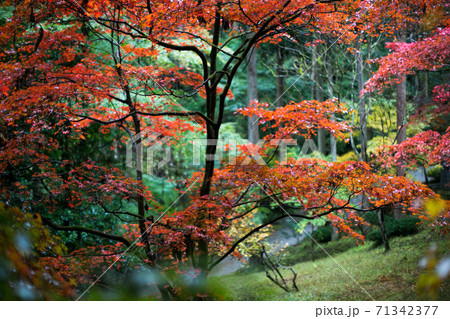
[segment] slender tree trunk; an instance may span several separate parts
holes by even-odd
[[[423,78],[423,87],[424,97],[427,98],[428,98],[429,94],[428,93],[428,74],[429,73],[425,72]]]
[[[315,259],[315,243],[313,237],[312,237],[315,230],[315,228],[314,224],[312,224],[311,237],[311,258],[313,262]]]
[[[331,158],[334,163],[337,159],[337,149],[336,138],[331,133],[330,136],[330,146]],[[332,119],[335,120],[335,116],[333,114]]]
[[[396,110],[397,130],[397,144],[403,143],[406,139],[406,102],[407,104],[406,97],[406,75],[403,80],[399,83],[398,83],[396,88],[397,90]],[[401,161],[397,167],[397,176],[405,176],[405,170]],[[403,41],[405,37],[404,34],[400,34],[400,41]]]
[[[253,100],[258,100],[257,75],[257,50],[254,46],[249,53],[247,57],[247,96],[249,104]],[[255,144],[259,141],[258,119],[255,115],[248,118],[248,139],[251,143]]]
[[[315,99],[320,102],[324,101],[323,100],[322,81],[322,76],[320,70],[320,66],[318,62],[317,53],[315,49],[313,49],[312,62],[312,78],[313,84],[311,90],[312,90],[311,94],[313,99]],[[321,154],[325,155],[325,133],[326,133],[324,129],[318,129],[318,149]]]
[[[333,90],[334,84],[333,77],[332,60],[330,55],[330,51],[329,50],[326,56],[327,57],[326,66],[327,83],[328,97],[329,99],[334,98],[334,88]],[[333,163],[337,160],[337,156],[336,139],[334,135],[330,134],[330,151]],[[333,113],[332,119],[335,120],[335,117]]]
[[[403,143],[406,139],[406,78],[397,85],[397,99],[396,103],[397,119],[397,144]],[[405,171],[402,164],[397,167],[397,176],[405,176]]]
[[[114,43],[120,43],[118,36],[116,41],[113,40],[115,35],[113,31],[111,35],[111,39],[110,43],[111,47],[111,53],[116,64],[115,72],[120,79],[120,81],[125,98],[124,102],[127,106],[129,111],[132,115],[134,130],[134,134],[138,136],[133,145],[136,155],[136,180],[141,183],[143,183],[143,160],[142,135],[142,130],[139,116],[135,113],[136,109],[132,100],[131,91],[127,80],[123,72],[121,65],[123,59],[120,46],[119,46]],[[164,300],[168,300],[173,296],[173,291],[171,286],[167,279],[162,276],[156,266],[156,256],[153,254],[150,243],[148,239],[151,228],[146,225],[145,221],[146,219],[145,198],[139,194],[136,199],[138,208],[138,213],[139,217],[138,226],[141,238],[140,239],[143,245],[146,256],[148,260],[148,267],[152,270],[152,274],[155,276],[158,288]]]
[[[326,130],[324,129],[319,129],[318,132],[318,149],[320,153],[324,156],[326,155],[326,151],[325,149],[326,143],[325,139],[326,135]]]
[[[389,251],[390,250],[390,246],[388,240],[385,228],[384,219],[384,209],[379,209],[378,212],[378,218],[380,230],[380,232],[384,248],[385,248],[385,252]]]
[[[220,35],[221,19],[221,9],[219,4],[215,11],[215,20],[213,30],[213,37],[212,41],[213,45],[210,52],[209,60],[211,79],[211,83],[215,83],[210,87],[206,85],[206,109],[207,117],[213,121],[216,119],[217,95],[217,85],[216,78],[218,47]],[[205,167],[202,185],[200,189],[200,197],[206,196],[210,194],[215,162],[215,157],[217,150],[217,140],[219,135],[220,125],[220,119],[216,125],[207,124],[207,142],[205,156]],[[206,279],[208,274],[209,244],[205,238],[201,238],[197,243],[198,253],[198,261],[197,266],[200,271],[196,281],[197,287],[197,294],[201,294],[205,292],[206,286]],[[204,219],[209,219],[210,213],[206,207],[199,212],[199,222],[196,226],[205,229],[205,224]]]
[[[317,63],[316,59],[317,59],[316,55],[317,55],[315,50],[316,49],[312,48],[311,67],[311,100],[317,99],[316,98],[316,81]]]
[[[420,80],[419,79],[420,75],[419,73],[415,73],[413,78],[414,80],[414,87],[415,91],[413,99],[416,104],[418,103],[421,96]]]
[[[339,238],[339,231],[337,227],[332,226],[331,241],[337,241]]]
[[[406,139],[406,78],[397,85],[397,102],[396,106],[397,112],[397,144],[403,143]],[[401,162],[397,165],[396,174],[398,176],[405,176],[406,172],[405,170],[403,161],[399,161]],[[394,209],[394,215],[396,219],[402,218],[404,214],[399,206],[395,204]]]
[[[284,84],[283,63],[283,59],[282,52],[280,48],[279,47],[277,51],[276,62],[276,90],[277,88],[276,104],[277,108],[283,107],[284,105],[284,101],[283,97],[284,91]]]
[[[362,161],[367,161],[367,118],[365,101],[365,97],[359,97],[359,103],[358,103],[360,123],[360,131],[361,157]],[[357,47],[356,62],[357,70],[357,74],[358,96],[362,89],[363,89],[364,83],[363,59],[362,56],[362,46],[359,40]]]
[[[327,79],[327,85],[328,97],[329,99],[334,98],[334,86],[331,53],[328,47],[328,51],[326,55],[326,67],[325,67]],[[330,133],[330,150],[333,163],[337,160],[336,138]],[[339,240],[339,228],[332,226],[331,241],[335,241]],[[335,120],[335,117],[333,113],[332,119]]]
[[[367,131],[367,113],[365,97],[359,97],[359,104],[360,130],[361,152],[361,160],[365,162],[369,161],[368,160],[367,147],[368,138]],[[357,75],[358,95],[364,87],[364,68],[363,63],[362,44],[359,40],[357,47],[356,63],[357,69]],[[384,222],[384,212],[381,210],[379,210],[378,215],[380,233],[382,238],[383,244],[385,248],[385,252],[389,250],[389,245]],[[369,203],[367,198],[365,195],[362,202],[363,209],[369,208]],[[370,42],[367,50],[370,52]]]
[[[321,129],[318,130],[318,148],[319,152],[325,156],[326,154],[326,130],[321,128]],[[321,102],[323,101],[323,94],[321,90],[321,78],[320,73],[318,77],[319,81],[319,85],[315,87],[318,88],[318,91],[316,91],[317,100]]]
[[[424,166],[421,168],[423,169],[425,184],[428,185],[429,183],[429,181],[426,167]]]
[[[210,194],[211,185],[214,172],[215,157],[217,149],[217,143],[219,128],[212,127],[211,125],[207,125],[207,143],[206,150],[205,169],[205,173],[200,191],[200,196],[206,196]],[[203,292],[206,286],[206,279],[208,274],[207,270],[209,265],[209,246],[207,240],[203,238],[198,241],[198,261],[197,265],[200,269],[200,273],[197,278],[197,284],[199,289],[199,293]],[[199,220],[207,219],[210,213],[206,207],[200,213],[202,217],[199,216]],[[214,96],[214,100],[215,102],[216,93],[212,92],[211,96]],[[208,103],[212,103],[212,100],[209,100]],[[201,223],[205,223],[202,220]]]

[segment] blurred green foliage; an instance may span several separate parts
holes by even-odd
[[[420,225],[419,224],[421,220],[415,216],[408,216],[401,219],[396,219],[392,216],[385,216],[385,226],[386,232],[388,239],[400,236],[406,236],[418,233],[420,229]],[[367,240],[373,241],[374,246],[382,245],[382,240],[380,231],[378,228],[369,232],[366,236]],[[378,226],[378,218],[376,212],[369,212],[364,217],[370,224]]]
[[[47,228],[43,226],[39,215],[25,214],[17,208],[4,206],[0,201],[0,300],[49,300],[64,299],[70,297],[74,292],[68,278],[64,278],[52,268],[52,260],[66,252],[66,248],[61,242],[60,238],[51,235]]]

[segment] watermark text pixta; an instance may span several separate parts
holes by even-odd
[[[347,308],[339,307],[329,307],[323,306],[325,307],[316,308],[315,311],[315,317],[330,316],[338,316],[351,317],[355,317],[359,315],[359,308],[349,306],[347,310]]]
[[[318,150],[313,139],[306,139],[300,149],[296,139],[283,139],[261,140],[254,144],[244,140],[230,139],[193,139],[191,152],[185,152],[186,156],[191,157],[193,166],[199,166],[205,161],[215,161],[224,163],[230,165],[236,165],[236,159],[239,154],[243,154],[244,158],[239,165],[247,165],[253,162],[259,165],[267,165],[267,160],[274,156],[262,156],[261,149],[265,146],[271,146],[271,155],[277,155],[278,163],[285,166],[287,162],[288,147],[292,149],[296,148],[300,150],[297,160],[313,153],[317,156],[324,158]],[[145,173],[150,175],[154,173],[155,169],[160,169],[171,162],[172,158],[172,144],[170,138],[151,132],[145,134],[142,132],[129,139],[126,144],[126,166],[136,168]],[[206,153],[212,147],[216,148],[214,154]]]

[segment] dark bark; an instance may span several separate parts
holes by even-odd
[[[156,262],[156,257],[153,253],[150,243],[148,239],[151,228],[146,226],[145,219],[145,215],[146,211],[145,206],[145,200],[142,194],[138,194],[136,200],[138,207],[138,214],[139,218],[138,222],[138,226],[140,234],[140,240],[144,246],[145,255],[149,261],[148,266],[152,271],[153,275],[157,278],[157,285],[164,300],[169,300],[173,294],[173,289],[169,282],[161,275],[155,264]],[[110,45],[111,44],[112,55],[116,63],[116,72],[122,84],[122,89],[125,95],[125,99],[121,102],[128,106],[129,113],[132,119],[134,128],[134,135],[142,134],[139,115],[132,100],[131,91],[130,87],[121,67],[122,61],[122,56],[121,47],[117,44],[121,41],[113,41],[114,32],[112,32]],[[134,140],[133,145],[136,155],[136,179],[139,183],[143,183],[143,150],[140,137]]]
[[[327,84],[328,98],[330,99],[334,98],[334,89],[333,70],[331,54],[329,48],[328,49],[326,56],[326,66]],[[336,138],[331,133],[330,135],[330,151],[333,163],[335,160],[336,162],[337,157]],[[334,121],[335,117],[333,114],[333,119]]]
[[[314,261],[315,261],[315,242],[313,238],[314,237],[312,237],[315,230],[315,227],[312,223],[311,238],[311,260]]]
[[[280,108],[284,106],[284,101],[283,97],[284,93],[284,82],[283,61],[283,57],[282,52],[280,48],[279,47],[277,51],[276,62],[276,87],[277,91],[276,100],[276,104],[277,108]]]
[[[384,208],[382,208],[378,210],[378,219],[379,223],[380,233],[382,240],[382,242],[386,252],[390,250],[390,246],[388,240],[388,238],[386,232],[384,220]]]
[[[130,242],[121,236],[106,233],[93,229],[81,226],[64,226],[58,225],[54,223],[50,220],[46,218],[42,218],[43,223],[56,230],[63,231],[75,231],[79,233],[83,232],[86,233],[99,237],[116,241],[121,242],[127,246],[127,247],[131,245]]]
[[[397,119],[397,144],[403,143],[406,139],[406,79],[405,79],[398,84],[397,85],[397,99],[396,103]],[[397,168],[397,176],[405,176],[405,171],[401,164]]]
[[[406,78],[397,85],[397,101],[396,105],[397,115],[397,144],[403,143],[406,139]],[[405,176],[406,172],[405,170],[403,161],[400,161],[396,169],[396,176]],[[402,211],[399,207],[395,206],[394,209],[394,215],[396,219],[401,219],[404,215]]]
[[[359,111],[360,127],[360,136],[361,152],[360,154],[362,161],[367,161],[367,116],[366,105],[364,96],[359,97],[358,107]],[[358,42],[357,48],[356,61],[357,70],[357,74],[358,96],[364,86],[364,75],[363,66],[362,47],[361,42]]]
[[[252,100],[258,100],[257,73],[257,50],[254,46],[250,51],[247,57],[247,98],[249,105]],[[259,139],[258,120],[257,116],[249,116],[248,119],[248,140],[252,143],[256,145]]]
[[[317,53],[315,49],[313,49],[312,54],[312,63],[311,74],[312,82],[311,93],[312,99],[322,102],[323,100],[322,81],[322,77],[318,60]],[[318,129],[318,149],[321,154],[325,155],[325,133],[326,133],[324,129]]]
[[[206,87],[207,94],[206,103],[206,108],[207,116],[214,121],[216,116],[217,96],[217,89],[218,81],[216,73],[217,69],[217,60],[221,21],[221,3],[216,5],[215,16],[215,20],[213,30],[213,37],[210,55],[210,61],[211,83],[210,87]],[[205,171],[202,184],[199,196],[206,196],[210,194],[211,185],[214,172],[215,157],[217,149],[217,142],[221,120],[220,115],[218,121],[213,125],[207,125],[207,138],[205,166]],[[208,243],[204,237],[197,242],[198,252],[198,260],[197,265],[200,271],[197,281],[199,292],[203,292],[206,282],[206,278],[208,274],[208,264],[209,250]],[[204,208],[199,214],[200,225],[196,225],[201,227],[202,220],[208,218],[209,212]]]

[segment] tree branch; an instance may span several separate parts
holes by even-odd
[[[121,242],[127,246],[127,247],[131,246],[131,243],[127,240],[121,236],[109,234],[96,230],[88,228],[81,226],[64,226],[58,225],[46,218],[42,218],[42,221],[47,225],[56,230],[63,231],[75,231],[84,232],[89,234],[116,241]]]

